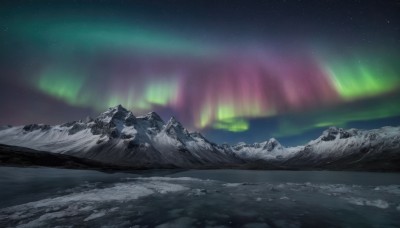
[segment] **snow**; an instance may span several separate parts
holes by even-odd
[[[370,148],[374,148],[374,151],[378,153],[382,151],[399,147],[400,143],[400,127],[382,127],[384,128],[369,130],[358,130],[354,129],[346,130],[334,128],[331,128],[324,132],[322,136],[315,140],[310,141],[306,146],[309,147],[314,156],[318,157],[319,159],[331,157],[336,158],[346,156],[354,152],[355,149],[360,151],[363,147],[367,152]],[[323,139],[329,132],[336,129],[340,132],[335,137],[333,140],[329,140],[327,141]],[[346,133],[350,135],[350,136],[342,138],[340,137],[340,133]]]
[[[386,201],[380,199],[374,200],[370,200],[362,198],[349,198],[347,199],[349,203],[359,206],[369,206],[376,207],[382,209],[386,209],[390,206],[389,205]]]
[[[106,215],[106,211],[102,210],[104,211],[97,212],[92,214],[83,220],[83,221],[87,222],[85,221],[88,221],[99,218],[105,215]]]
[[[378,191],[385,192],[397,195],[400,195],[400,185],[390,185],[386,186],[378,186],[373,190]]]
[[[6,130],[0,131],[0,142],[4,144],[21,146],[39,150],[49,151],[57,153],[62,153],[68,151],[77,150],[84,151],[91,148],[97,141],[101,137],[98,135],[93,135],[90,131],[90,129],[85,129],[76,133],[72,135],[69,135],[68,132],[72,127],[65,127],[57,126],[53,127],[48,130],[44,131],[40,130],[40,129],[29,132],[24,131],[22,126],[17,127],[13,127]]]
[[[121,164],[125,165],[136,164],[173,164],[184,167],[190,167],[193,162],[198,164],[206,162],[208,163],[219,162],[232,163],[237,160],[229,155],[215,149],[214,147],[198,134],[191,135],[177,120],[173,118],[166,124],[156,113],[150,113],[145,116],[135,118],[133,114],[125,109],[121,106],[111,108],[97,117],[98,118],[88,120],[88,122],[74,122],[66,124],[53,126],[46,130],[40,129],[29,131],[24,130],[24,126],[0,129],[0,143],[31,148],[33,149],[58,153],[64,153],[80,157],[86,157],[96,160]],[[190,153],[182,154],[181,150],[185,150]],[[79,128],[75,127],[71,134],[71,130],[75,125],[79,125]],[[136,120],[127,122],[129,118]],[[136,153],[136,150],[141,150],[141,153]],[[136,154],[132,157],[130,154]],[[132,144],[132,148],[128,147]]]
[[[240,143],[232,146],[226,145],[221,146],[211,143],[199,133],[194,132],[190,133],[173,117],[166,123],[154,112],[136,118],[132,113],[120,106],[116,106],[109,109],[94,119],[90,119],[86,122],[81,121],[48,127],[44,125],[39,125],[31,131],[24,130],[24,126],[10,127],[4,127],[0,129],[0,143],[25,147],[57,153],[69,154],[80,157],[85,157],[96,160],[126,165],[137,164],[158,164],[175,165],[179,167],[191,167],[202,164],[212,165],[242,163],[237,157],[250,161],[256,160],[275,161],[279,162],[288,160],[303,152],[307,152],[307,157],[310,161],[330,158],[334,159],[349,155],[354,152],[373,147],[378,152],[393,149],[399,149],[400,141],[400,127],[385,127],[373,130],[358,130],[354,129],[346,130],[332,127],[327,130],[318,138],[309,142],[305,146],[289,147],[282,146],[276,139],[272,138],[261,143],[248,144]]]
[[[237,187],[241,185],[243,185],[243,183],[225,183],[227,184],[223,184],[223,186],[228,187]]]
[[[261,143],[247,144],[243,143],[243,142],[230,147],[231,150],[240,157],[246,159],[253,159],[274,160],[278,160],[287,159],[291,157],[298,152],[304,148],[303,146],[286,148],[281,146],[276,139],[273,138],[269,140]]]
[[[121,133],[124,133],[122,134],[133,136],[137,134],[137,131],[134,126],[132,126],[126,127],[126,126],[122,128]]]

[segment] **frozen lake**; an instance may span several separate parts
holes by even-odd
[[[56,226],[97,227],[314,227],[400,227],[400,173],[339,172],[317,171],[257,171],[235,170],[145,171],[133,173],[115,173],[111,174],[94,171],[70,170],[43,168],[22,168],[0,167],[0,227],[52,227]]]

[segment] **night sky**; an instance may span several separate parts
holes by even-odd
[[[21,125],[31,123],[58,124],[97,115],[111,106],[121,104],[138,116],[151,111],[158,112],[165,120],[174,115],[187,129],[203,132],[207,138],[218,143],[255,142],[275,137],[285,145],[297,145],[313,139],[329,126],[370,129],[389,125],[400,126],[400,1],[333,1],[244,1],[176,1],[168,0],[114,1],[2,1],[0,8],[0,124]]]

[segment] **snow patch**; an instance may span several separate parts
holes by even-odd
[[[84,221],[88,221],[102,217],[105,215],[106,215],[106,211],[104,209],[103,211],[97,212],[92,214],[86,218],[85,217]]]
[[[400,185],[389,185],[387,186],[377,186],[374,190],[378,191],[382,191],[387,192],[393,194],[400,195]]]
[[[237,187],[243,185],[243,183],[225,183],[227,184],[223,184],[223,186],[228,187]]]
[[[385,201],[380,199],[374,200],[369,200],[362,198],[356,198],[350,197],[352,198],[347,198],[347,201],[352,204],[360,206],[371,206],[376,207],[381,209],[385,209],[389,207],[389,204]]]

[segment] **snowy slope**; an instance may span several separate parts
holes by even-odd
[[[147,165],[153,167],[163,167],[167,166],[190,167],[200,165],[211,165],[241,163],[241,160],[229,151],[222,150],[216,145],[208,141],[198,133],[190,133],[173,117],[166,124],[156,113],[152,112],[144,116],[136,117],[129,111],[119,105],[108,110],[101,114],[97,118],[84,121],[76,121],[60,125],[52,126],[40,124],[34,124],[16,127],[4,127],[0,132],[0,143],[25,147],[40,150],[67,154],[122,165]]]
[[[230,147],[232,151],[240,157],[246,160],[267,160],[278,161],[285,160],[295,155],[299,151],[304,148],[303,146],[286,148],[281,145],[276,139],[272,138],[268,140],[261,143],[247,144],[243,143],[239,143],[235,145]]]
[[[384,127],[379,129],[369,130],[363,130],[353,129],[345,130],[340,128],[332,127],[323,132],[321,136],[305,145],[304,149],[300,150],[283,164],[290,166],[327,167],[332,168],[354,168],[367,166],[372,164],[375,166],[379,165],[383,168],[395,165],[400,161],[400,127]]]
[[[248,144],[242,143],[234,145],[218,145],[209,141],[198,132],[189,132],[173,116],[168,122],[164,122],[156,113],[151,112],[144,116],[135,117],[132,113],[119,105],[109,109],[94,119],[89,118],[84,121],[78,121],[52,126],[41,124],[35,124],[14,127],[0,126],[0,143],[30,148],[37,150],[66,154],[121,165],[137,165],[154,168],[161,167],[194,167],[227,165],[249,163],[264,161],[270,164],[285,167],[307,168],[312,167],[351,167],[364,166],[377,163],[381,166],[391,166],[400,160],[400,127],[388,127],[372,130],[343,129],[332,127],[323,132],[321,136],[303,146],[291,147],[284,147],[277,140],[273,138],[261,143]]]
[[[321,136],[303,146],[291,147],[283,147],[276,139],[272,138],[264,142],[251,144],[240,143],[233,146],[228,147],[241,158],[248,160],[260,160],[279,162],[290,164],[307,164],[311,165],[318,164],[322,162],[332,162],[344,158],[350,157],[355,158],[355,155],[363,159],[372,158],[379,156],[387,157],[389,155],[398,157],[400,154],[400,127],[384,127],[380,129],[368,130],[363,130],[353,129],[345,130],[340,128],[332,127],[323,132]]]

